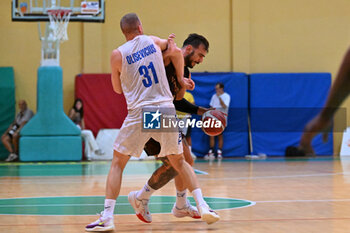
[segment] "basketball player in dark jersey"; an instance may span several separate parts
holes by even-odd
[[[186,188],[177,173],[166,158],[161,158],[163,165],[155,171],[145,185],[144,188],[139,191],[132,192],[128,195],[135,195],[136,192],[136,198],[142,202],[141,210],[135,210],[138,217],[141,211],[145,216],[139,219],[145,222],[150,223],[152,219],[148,209],[148,201],[153,192],[161,188],[175,177],[175,183],[177,191],[176,203],[174,205],[172,212],[175,217],[184,217],[188,216],[194,218],[200,218],[197,208],[191,205],[187,199]],[[188,89],[194,89],[194,83],[191,79],[191,74],[188,68],[193,68],[196,64],[200,64],[208,51],[209,43],[205,37],[194,33],[189,35],[187,39],[184,42],[181,51],[184,58],[185,65],[184,70],[184,80]],[[163,54],[164,63],[170,89],[174,97],[174,103],[176,110],[188,113],[201,115],[208,109],[194,105],[184,99],[181,87],[176,76],[175,68],[167,54],[172,49],[177,49],[176,45],[171,45],[172,41],[171,34],[168,41],[168,49]],[[158,142],[151,138],[146,144],[144,150],[150,156],[155,156],[159,154],[161,148]],[[194,162],[187,144],[186,140],[182,140],[185,160],[192,166]],[[147,222],[143,220],[147,218]]]

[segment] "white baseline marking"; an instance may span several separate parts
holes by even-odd
[[[6,208],[10,207],[14,208],[19,207],[17,208],[30,207],[40,207],[57,206],[55,207],[64,206],[62,207],[71,206],[103,206],[103,203],[96,204],[94,203],[85,203],[87,204],[82,203],[80,204],[38,204],[20,205],[22,204],[16,205],[1,205],[0,203],[0,208]],[[207,203],[212,204],[231,204],[236,202],[237,203],[242,203],[242,201],[236,200],[238,201],[224,202],[219,202],[215,201],[211,202],[207,202]],[[175,203],[173,202],[153,202],[155,203],[150,202],[149,205],[172,205]],[[131,204],[127,203],[116,203],[116,206],[128,206]]]
[[[276,200],[260,201],[255,201],[257,204],[262,203],[295,203],[299,202],[301,203],[310,202],[308,203],[317,202],[350,202],[350,199],[327,199],[323,200]]]
[[[341,172],[337,173],[321,173],[309,174],[291,175],[286,175],[280,176],[282,175],[274,176],[265,176],[247,177],[234,177],[216,178],[207,178],[197,177],[201,180],[234,180],[259,179],[272,179],[291,178],[310,177],[318,177],[327,176],[346,175],[344,176],[350,175],[350,172]]]
[[[345,176],[349,176],[350,172],[340,172],[336,173],[326,173],[304,174],[284,175],[268,176],[238,177],[212,178],[206,178],[199,176],[198,179],[201,180],[213,180],[217,181],[224,180],[244,180],[267,179],[276,179],[291,178],[314,177],[322,177],[342,175]],[[63,184],[80,183],[84,183],[85,180],[81,180],[81,177],[76,177],[76,179],[65,179],[61,181],[57,179],[58,177],[51,177],[43,179],[38,177],[34,178],[33,177],[27,178],[20,178],[23,180],[12,180],[14,179],[2,180],[5,178],[14,178],[12,177],[0,177],[0,184],[12,184],[16,183],[23,184],[31,184],[35,183],[46,184],[53,184],[51,180],[55,180],[55,184]],[[140,176],[134,177],[126,176],[123,180],[128,180],[131,182],[140,182]],[[101,181],[105,182],[106,176],[103,176],[98,178],[94,177],[85,182],[90,183],[93,181]]]

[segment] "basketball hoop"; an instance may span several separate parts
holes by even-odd
[[[45,29],[45,33],[43,37],[41,35],[40,22],[38,25],[40,38],[42,42],[42,53],[41,66],[59,66],[59,50],[60,44],[68,39],[67,33],[67,29],[69,21],[72,11],[71,9],[48,9],[47,12],[50,22],[46,24]]]
[[[49,18],[50,22],[50,26],[53,32],[53,40],[56,40],[62,42],[68,40],[67,29],[72,10],[68,9],[50,9],[47,11]]]
[[[11,11],[12,21],[34,22],[38,22],[38,32],[41,43],[41,66],[59,66],[60,48],[61,43],[68,40],[68,32],[67,34],[68,23],[73,22],[95,22],[102,23],[105,19],[105,0],[12,0],[12,4]],[[44,27],[40,22],[45,22]]]

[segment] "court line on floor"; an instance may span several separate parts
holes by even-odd
[[[235,180],[254,179],[271,179],[290,178],[309,177],[318,177],[327,176],[346,175],[350,175],[350,172],[340,172],[336,173],[323,173],[309,174],[291,175],[287,175],[269,176],[265,176],[247,177],[232,177],[218,178],[212,177],[214,178],[207,178],[201,177],[198,179],[203,180]]]
[[[209,201],[208,199],[207,203],[212,204],[219,204],[217,203],[224,204],[240,203],[243,201],[249,203],[248,205],[221,209],[215,209],[218,210],[225,210],[238,209],[250,207],[255,205],[256,203],[253,201],[242,199],[236,199],[225,197],[207,197],[210,198],[214,198],[217,200]],[[51,215],[31,214],[0,214],[0,216],[6,215],[21,216],[96,216],[96,214],[94,215],[89,214],[87,215]],[[44,205],[41,206],[70,206],[74,205],[81,206],[89,205],[94,206],[98,205],[103,207],[103,204],[98,204],[92,203],[94,204],[62,204]],[[15,198],[4,198],[7,199],[22,199],[41,198],[58,198],[56,197],[25,197],[23,198],[17,197]],[[7,207],[5,208],[12,207],[22,207],[31,206],[29,205],[0,205],[0,209],[3,206]],[[173,205],[174,202],[153,202],[149,203],[153,205],[158,204],[162,205],[164,204],[168,204]],[[129,205],[129,203],[121,203],[119,202],[115,204],[120,206],[125,205]],[[76,197],[104,197],[102,196],[73,196]],[[134,215],[132,214],[117,214],[120,215]],[[167,214],[165,213],[154,213],[157,214]],[[232,201],[227,201],[227,199],[229,199]],[[32,206],[38,206],[38,204],[34,205]],[[64,196],[67,197],[73,197],[71,196]],[[168,197],[174,197],[172,196],[165,196]],[[218,200],[223,200],[221,201],[216,201]],[[195,203],[194,200],[193,203]]]
[[[17,204],[11,205],[1,205],[0,203],[0,208],[16,208],[21,207],[19,208],[28,207],[57,207],[64,206],[62,207],[73,206],[103,206],[103,203],[83,203],[79,204],[38,204],[20,205],[22,204],[16,205]],[[300,202],[302,203],[323,202],[350,202],[350,199],[327,199],[323,200],[277,200],[259,201],[255,201],[256,204],[263,203],[296,203]],[[240,204],[242,200],[238,199],[237,200],[237,201],[234,200],[229,202],[227,201],[222,202],[214,201],[210,202],[210,201],[206,202],[209,204],[231,204],[236,202]],[[175,203],[173,202],[150,202],[149,205],[172,205]],[[116,203],[116,206],[129,206],[129,203]],[[223,209],[226,210],[228,209]]]
[[[344,217],[346,218],[301,218],[279,219],[248,219],[236,220],[234,219],[230,221],[239,222],[241,221],[246,222],[252,222],[261,221],[259,222],[268,221],[316,221],[339,220],[350,220],[350,216],[349,218]]]
[[[207,177],[207,178],[199,176],[198,179],[201,180],[211,180],[215,181],[222,180],[244,180],[267,179],[272,179],[291,178],[314,177],[318,177],[335,176],[340,175],[349,176],[350,172],[339,172],[337,173],[318,173],[312,174],[288,175],[266,176],[262,176],[248,177],[250,176],[242,177],[233,177],[217,178],[215,177],[211,178]],[[52,184],[52,180],[46,180],[49,179],[55,179],[55,183],[65,184],[70,183],[81,183],[84,181],[76,179],[80,179],[86,176],[80,176],[73,180],[68,180],[61,176],[59,177],[47,177],[44,179],[37,178],[41,176],[27,177],[20,177],[24,180],[18,180],[18,177],[4,176],[0,178],[0,183],[1,184],[16,183],[25,184],[27,180],[27,184],[38,183],[43,184],[47,183],[48,184]],[[138,175],[138,177],[131,177],[125,176],[124,180],[135,180],[139,181],[142,175]],[[102,178],[93,178],[93,181],[101,180],[105,181],[105,174]],[[2,180],[4,178],[16,178],[16,180],[11,179],[6,181]],[[59,178],[65,179],[61,183],[58,179]],[[34,182],[30,182],[32,178]],[[87,181],[87,182],[91,183],[91,180]]]
[[[257,204],[262,203],[290,203],[301,202],[303,203],[308,202],[312,203],[313,202],[350,202],[350,199],[325,199],[321,200],[273,200],[259,201],[255,201]]]
[[[282,219],[239,219],[221,220],[217,223],[221,223],[244,222],[267,222],[290,221],[333,221],[350,220],[350,216],[349,218],[343,217],[345,218],[294,218],[286,219],[288,218]],[[0,224],[0,227],[25,227],[48,226],[84,226],[89,223],[85,222],[83,223],[51,223],[29,224]],[[202,223],[206,225],[203,226],[207,226],[205,223],[201,221],[184,221],[178,222],[180,221],[172,221],[152,221],[152,225],[153,225],[158,226],[162,225],[163,224],[167,225],[172,224],[180,224],[178,223],[185,224],[194,224]],[[116,225],[124,225],[128,226],[131,225],[135,226],[136,223],[136,225],[145,226],[144,223],[138,222],[134,221],[136,222],[117,222]],[[147,226],[151,226],[151,225],[147,225]]]
[[[86,204],[83,203],[79,204],[38,204],[20,205],[22,204],[14,205],[1,205],[0,203],[0,208],[4,208],[15,207],[15,208],[20,207],[44,207],[53,206],[57,207],[62,206],[66,207],[69,206],[103,206],[103,203],[88,203]],[[219,202],[215,201],[209,202],[211,201],[207,201],[208,204],[231,204],[237,202],[237,203],[241,203],[243,201],[239,200],[236,200],[238,201],[234,201],[228,202],[229,201],[223,202]],[[175,203],[173,202],[151,202],[147,205],[172,205]],[[116,206],[130,206],[130,204],[128,203],[116,203]]]
[[[68,162],[64,161],[46,162],[10,162],[12,163],[0,161],[0,166],[14,166],[33,165],[79,165],[102,165],[109,164],[113,161],[111,160],[105,160],[99,161],[95,160],[97,161],[84,161]],[[154,163],[154,162],[158,163],[162,163],[161,161],[154,159],[146,159],[144,160],[130,160],[128,163],[144,162],[149,163]]]
[[[27,178],[40,177],[49,177],[47,178],[54,177],[55,179],[58,177],[63,177],[61,178],[68,177],[73,177],[98,176],[102,176],[104,177],[108,175],[108,173],[104,174],[78,174],[60,175],[49,175],[43,176],[39,175],[25,176],[18,176],[20,175],[12,176],[0,176],[2,178],[16,178],[21,177],[19,178],[24,178],[29,177]],[[198,169],[193,169],[196,174],[201,175],[209,175],[209,173],[202,171]],[[154,172],[148,172],[150,173],[132,174],[126,174],[129,175],[150,175]]]
[[[313,199],[309,200],[276,200],[256,201],[252,201],[257,204],[262,203],[287,203],[304,202],[302,203],[309,202],[350,202],[350,199],[324,199],[318,200]],[[101,206],[104,204],[102,203],[83,203],[79,204],[31,204],[27,205],[23,204],[15,205],[17,204],[9,205],[1,205],[0,203],[0,208],[11,207],[26,207],[41,206],[45,207],[50,206]],[[228,204],[235,203],[235,202],[239,203],[242,201],[252,202],[247,200],[239,199],[235,199],[237,200],[227,201],[209,201],[206,203],[213,204]],[[172,202],[150,202],[149,205],[171,205],[174,203]],[[6,199],[22,199],[41,198],[58,198],[56,197],[26,197],[24,198],[3,198]],[[116,203],[116,206],[124,206],[129,205],[129,203]],[[80,197],[85,197],[83,196],[77,196]]]

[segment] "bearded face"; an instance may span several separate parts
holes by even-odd
[[[197,47],[199,48],[194,48],[193,46],[189,45],[188,50],[189,50],[187,54],[184,57],[185,66],[192,68],[197,64],[198,64],[202,63],[204,58],[207,53],[203,44],[201,44]]]

